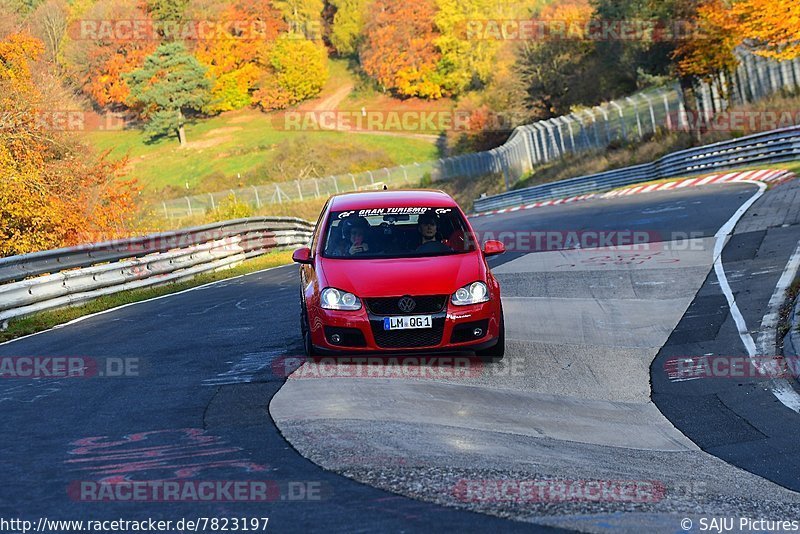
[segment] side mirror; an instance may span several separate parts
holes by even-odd
[[[487,240],[484,245],[483,251],[486,256],[493,256],[501,254],[506,251],[504,244],[500,241],[494,240]]]
[[[298,249],[293,252],[292,260],[297,263],[302,264],[312,264],[311,255],[311,249],[307,247],[303,247]]]

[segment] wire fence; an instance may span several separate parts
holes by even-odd
[[[677,83],[670,86],[648,90],[629,97],[578,111],[559,117],[517,127],[504,144],[492,150],[358,173],[351,173],[312,179],[277,182],[165,200],[157,206],[170,221],[213,211],[230,198],[258,209],[269,204],[280,204],[330,196],[340,192],[408,187],[460,178],[475,178],[491,175],[503,175],[507,190],[538,166],[561,158],[568,154],[606,149],[615,143],[642,140],[660,130],[687,130],[697,126],[698,117],[711,117],[732,105],[754,102],[783,91],[793,92],[800,88],[800,59],[779,62],[743,52],[739,66],[731,80],[723,80],[732,90],[727,99],[720,84],[701,83],[696,89],[698,116],[693,118],[687,114],[683,95]]]

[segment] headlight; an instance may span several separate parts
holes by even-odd
[[[338,310],[344,310],[353,311],[361,309],[361,302],[354,294],[333,288],[325,288],[321,294],[321,305],[323,309]]]
[[[459,289],[452,295],[451,302],[455,305],[461,306],[481,303],[489,300],[489,296],[488,289],[485,283],[481,282],[475,282]]]

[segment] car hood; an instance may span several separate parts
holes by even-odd
[[[478,280],[486,281],[485,264],[480,252],[442,256],[394,259],[322,259],[321,266],[320,281],[327,287],[332,287],[351,292],[360,297],[369,297],[415,295],[450,294],[460,287]]]

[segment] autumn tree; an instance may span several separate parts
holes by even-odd
[[[797,58],[800,54],[800,3],[795,0],[735,0],[730,8],[728,29],[743,40],[758,53],[764,56],[779,60],[785,60]]]
[[[269,68],[258,82],[254,97],[255,103],[264,110],[281,109],[317,95],[328,79],[327,54],[322,44],[290,35],[285,35],[278,39],[269,54]]]
[[[90,8],[71,24],[65,47],[65,60],[69,74],[89,97],[100,107],[124,106],[128,101],[129,88],[124,75],[142,66],[145,58],[154,51],[158,44],[157,36],[149,33],[139,36],[132,34],[123,34],[113,31],[113,25],[102,25],[101,21],[143,21],[146,25],[151,19],[148,13],[133,3],[120,3],[115,0],[100,0]]]
[[[688,109],[693,115],[696,110],[694,87],[698,79],[714,85],[720,94],[728,99],[732,94],[732,79],[739,62],[734,50],[742,45],[761,55],[778,60],[793,59],[800,55],[800,6],[797,2],[784,0],[736,0],[732,2],[721,0],[703,0],[698,4],[685,0],[677,2],[677,9],[683,8],[683,13],[692,19],[695,27],[690,38],[679,41],[673,54],[675,69],[680,78]]]
[[[257,82],[264,76],[269,68],[269,54],[274,42],[285,25],[280,15],[268,0],[240,0],[227,6],[214,15],[215,21],[226,31],[215,34],[211,39],[199,39],[195,45],[194,54],[201,63],[209,68],[208,75],[213,81],[211,101],[204,111],[214,113],[243,108],[251,103],[251,96],[256,87]]]
[[[62,246],[74,245],[91,240],[99,233],[118,233],[131,226],[135,211],[133,200],[137,190],[133,182],[120,180],[125,160],[114,163],[87,154],[87,149],[66,133],[57,131],[47,119],[47,110],[41,107],[43,100],[31,73],[31,64],[39,59],[45,50],[44,43],[27,34],[17,32],[0,41],[0,181],[0,255],[6,256]]]
[[[124,76],[131,89],[130,101],[132,105],[140,106],[142,110],[142,117],[146,120],[145,131],[151,138],[176,133],[182,147],[186,143],[185,128],[187,112],[201,110],[210,102],[210,91],[213,84],[206,76],[207,69],[189,54],[182,43],[175,42],[163,44],[151,55],[147,57],[142,68]]]
[[[733,73],[738,65],[738,60],[733,50],[741,41],[741,35],[733,30],[733,22],[727,7],[722,0],[705,0],[697,9],[693,23],[694,28],[689,34],[679,41],[673,54],[676,64],[676,70],[681,78],[689,77],[693,80],[700,80],[716,85],[720,95],[730,96],[730,85]]]
[[[436,0],[437,10],[434,20],[438,34],[434,42],[441,56],[437,64],[437,68],[444,91],[450,94],[459,94],[469,89],[480,89],[488,83],[495,67],[495,59],[503,43],[500,39],[472,37],[465,33],[467,24],[471,22],[494,21],[515,18],[507,8],[508,4],[494,0]]]
[[[57,64],[59,59],[63,42],[66,34],[69,17],[69,9],[66,3],[62,0],[46,0],[36,8],[31,17],[31,23],[35,34],[45,45],[46,56],[51,64]]]
[[[360,48],[360,62],[365,72],[385,88],[403,97],[417,96],[434,99],[444,96],[442,81],[437,74],[437,64],[441,57],[434,41],[440,36],[434,25],[435,5],[434,0],[410,0],[399,2],[392,0],[375,0],[370,7],[365,30],[365,37]]]

